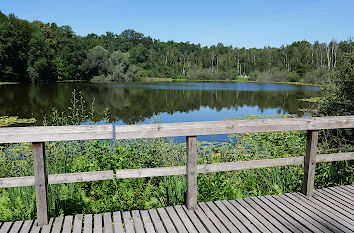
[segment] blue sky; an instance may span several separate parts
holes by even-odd
[[[354,36],[354,0],[285,0],[281,1],[275,0],[212,1],[206,0],[201,1],[185,0],[168,1],[148,0],[143,1],[97,0],[45,0],[0,0],[0,10],[6,14],[13,13],[19,17],[30,21],[39,20],[46,22],[55,22],[59,25],[70,25],[78,35],[85,35],[89,33],[103,34],[108,31],[119,33],[126,29],[133,29],[144,34],[163,41],[173,40],[178,42],[183,41],[188,41],[208,46],[219,42],[236,47],[254,47],[261,48],[268,45],[278,47],[299,40],[305,39],[311,42],[318,40],[322,42],[328,42],[333,39],[340,40],[345,40],[350,36]]]

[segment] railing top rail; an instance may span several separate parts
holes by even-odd
[[[336,117],[291,118],[265,119],[243,120],[212,121],[198,122],[171,123],[155,124],[123,125],[115,126],[115,139],[131,139],[146,138],[167,137],[184,136],[207,135],[221,134],[262,132],[283,131],[306,130],[332,129],[339,128],[354,128],[354,116],[340,116]],[[86,140],[97,139],[113,139],[113,125],[80,125],[78,126],[45,126],[23,127],[6,127],[0,128],[0,143],[42,142],[51,141]]]
[[[324,117],[302,118],[287,118],[265,119],[239,120],[216,121],[196,122],[174,123],[154,124],[126,125],[116,126],[115,131],[115,135],[116,139],[130,139],[145,138],[168,137],[184,136],[207,135],[221,134],[242,133],[267,132],[278,131],[314,130],[325,129],[348,128],[354,128],[354,116],[338,116],[336,117]]]

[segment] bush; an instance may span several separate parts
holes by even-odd
[[[333,74],[333,72],[327,70],[321,69],[316,69],[316,70],[306,73],[306,74],[303,80],[304,83],[319,84],[324,84],[328,83]]]

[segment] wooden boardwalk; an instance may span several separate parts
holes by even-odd
[[[42,227],[37,226],[36,221],[31,220],[0,223],[0,233],[59,233],[63,232],[86,233],[155,232],[354,232],[354,186],[342,186],[319,190],[310,198],[300,193],[293,193],[282,195],[275,195],[240,199],[228,201],[219,201],[203,203],[198,203],[198,207],[195,211],[189,210],[184,206],[177,206],[157,209],[97,214],[89,214],[51,218],[49,224]]]

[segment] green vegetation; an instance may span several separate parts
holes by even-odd
[[[14,116],[0,116],[0,127],[2,127],[17,124],[31,124],[36,122],[37,121],[33,118],[27,119],[19,119],[18,117]]]
[[[49,208],[51,216],[68,215],[79,213],[100,213],[109,211],[154,208],[185,203],[186,181],[184,176],[170,176],[166,177],[127,179],[56,185],[49,185]],[[152,139],[112,141],[106,140],[52,142],[46,143],[47,171],[51,174],[74,172],[126,169],[153,167],[181,166],[186,164],[185,144],[178,144],[167,138]],[[289,192],[300,191],[303,173],[302,166],[286,166],[273,168],[202,174],[198,174],[198,201],[210,201]],[[239,134],[230,135],[228,140],[222,143],[204,142],[198,142],[198,164],[238,161],[298,156],[303,156],[305,152],[306,132],[286,132]],[[35,192],[33,187],[0,189],[0,221],[4,221],[34,218],[36,214],[35,201]],[[33,165],[32,148],[30,142],[12,145],[3,145],[0,149],[0,177],[33,176]],[[353,184],[353,167],[351,162],[343,162],[318,164],[316,174],[316,188],[332,185]],[[88,120],[95,114],[95,110],[85,111],[82,98],[72,98],[72,106],[65,115],[60,114],[54,109],[52,116],[45,120],[44,124],[52,125],[75,124]],[[321,143],[321,152],[326,152],[326,143]],[[261,116],[250,116],[255,119]]]
[[[306,41],[298,41],[280,48],[270,47],[245,49],[226,46],[221,43],[208,47],[203,47],[199,44],[192,44],[188,42],[177,43],[172,41],[164,42],[151,38],[133,30],[126,30],[118,34],[108,32],[103,35],[90,34],[86,36],[79,36],[74,33],[70,26],[58,26],[54,23],[45,23],[38,21],[30,22],[16,18],[13,14],[7,16],[0,12],[0,81],[21,81],[30,82],[62,80],[91,80],[93,77],[95,81],[132,81],[142,78],[164,78],[198,80],[237,80],[247,75],[251,81],[274,82],[300,82],[322,84],[326,82],[331,73],[336,72],[338,60],[344,53],[352,53],[354,42],[350,39],[338,42],[334,40],[329,43],[321,43],[317,41],[312,44]]]

